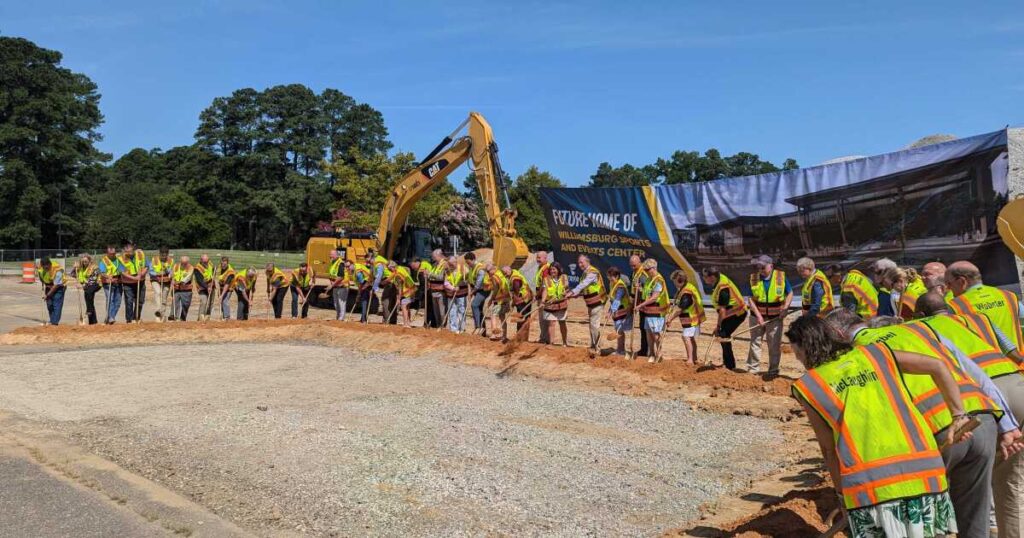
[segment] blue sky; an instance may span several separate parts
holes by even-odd
[[[505,169],[515,176],[534,163],[572,185],[584,184],[600,162],[644,164],[678,149],[751,151],[778,163],[791,156],[806,167],[843,154],[869,155],[898,149],[925,134],[944,133],[966,136],[1024,123],[1024,2],[746,2],[394,2],[324,2],[250,0],[143,2],[66,0],[0,4],[0,34],[25,37],[65,54],[65,65],[96,80],[102,94],[104,150],[119,155],[135,147],[170,147],[191,143],[199,112],[214,98],[240,88],[302,82],[318,91],[332,86],[383,111],[395,148],[425,154],[472,110],[481,111],[493,125]],[[460,185],[463,171],[452,177]]]

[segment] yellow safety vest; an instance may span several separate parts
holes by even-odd
[[[175,285],[175,291],[187,291],[185,290],[179,290],[178,286],[188,285],[188,291],[191,291],[192,278],[194,273],[195,267],[190,265],[188,268],[182,268],[180,264],[178,264],[172,267],[172,278]]]
[[[607,298],[602,274],[597,268],[592,265],[587,268],[586,274],[596,274],[596,280],[583,289],[583,296],[585,304],[589,307],[591,307],[603,304]]]
[[[513,283],[518,281],[520,284],[518,295],[513,296],[513,300],[514,304],[519,305],[530,302],[532,299],[532,293],[527,278],[517,269],[512,270],[509,284],[511,293],[513,290]]]
[[[342,274],[344,265],[344,259],[340,257],[331,262],[328,268],[328,275],[332,280],[342,278]]]
[[[738,288],[725,274],[720,274],[719,279],[712,293],[712,301],[716,308],[720,305],[720,294],[725,290],[729,290],[730,295],[728,304],[726,306],[725,318],[737,316],[744,314],[747,310],[746,305]]]
[[[955,346],[972,360],[992,379],[1007,375],[1023,373],[1024,369],[1001,352],[997,343],[990,343],[982,336],[972,330],[970,322],[964,317],[953,314],[943,314],[915,320],[915,323],[922,323],[928,325],[932,330],[950,340]],[[988,327],[992,327],[986,316],[980,316]],[[994,333],[989,328],[988,333],[995,339]]]
[[[1017,349],[1023,352],[1024,337],[1019,317],[1019,299],[1014,293],[990,286],[982,285],[970,289],[961,295],[952,299],[949,303],[952,309],[962,315],[973,315],[982,314],[988,317],[992,324],[1000,330],[1006,337],[1010,339]]]
[[[119,255],[118,258],[122,265],[124,265],[127,270],[127,274],[134,276],[138,275],[142,267],[145,267],[145,256],[142,251],[136,250],[133,256],[134,260],[125,258],[123,254]]]
[[[290,282],[294,285],[302,289],[305,289],[310,287],[312,283],[313,277],[312,271],[307,270],[304,276],[299,269],[294,269],[291,273]]]
[[[824,293],[819,306],[818,316],[822,317],[834,308],[834,298],[831,283],[821,270],[815,270],[812,276],[804,282],[801,293],[802,301],[802,310],[806,312],[810,310],[811,306],[813,286],[815,282],[820,282],[822,286]]]
[[[47,285],[51,285],[55,282],[57,275],[64,272],[62,266],[55,262],[51,261],[49,268],[37,267],[37,273],[42,283]]]
[[[360,288],[367,286],[372,285],[372,274],[369,268],[363,264],[355,263],[353,266],[353,283],[357,283],[357,275],[363,275],[363,283]]]
[[[890,350],[883,345],[878,344],[854,349],[805,373],[792,387],[793,392],[820,415],[832,431],[839,467],[844,506],[848,509],[862,508],[890,501],[944,492],[948,489],[945,466],[926,421],[916,409],[900,382],[899,372]]]
[[[268,278],[268,284],[274,287],[284,287],[289,285],[289,280],[287,275],[277,267],[274,267],[272,274]]]
[[[113,260],[109,256],[105,255],[102,259],[104,270],[104,275],[110,278],[117,277],[120,273],[117,264],[117,258],[116,254]]]
[[[568,303],[566,296],[568,289],[568,283],[566,275],[562,274],[557,279],[553,279],[548,276],[544,276],[543,285],[546,293],[544,309],[550,312],[560,312],[567,309]]]
[[[470,268],[467,274],[467,278],[469,286],[475,286],[480,273],[483,269],[484,265],[479,262],[475,262]],[[486,281],[486,274],[485,279]]]
[[[782,313],[782,304],[786,296],[785,291],[786,281],[784,272],[774,268],[769,278],[769,286],[767,292],[764,288],[760,273],[754,273],[750,275],[750,284],[752,301],[757,309],[761,312],[762,316],[776,317]]]
[[[84,285],[92,275],[98,272],[98,267],[95,265],[91,265],[85,268],[76,268],[76,276],[79,283]]]
[[[510,298],[510,293],[509,282],[506,276],[502,272],[501,270],[496,270],[492,276],[492,296],[493,296],[492,300],[497,304],[504,304],[508,302]]]
[[[661,289],[655,302],[657,303],[642,307],[641,311],[649,316],[663,316],[668,310],[670,299],[666,283],[664,279],[660,274],[656,274],[655,277],[649,279],[645,284],[642,291],[642,300],[645,301],[649,299],[653,292],[655,285],[661,284]]]
[[[623,277],[620,276],[611,282],[611,288],[609,292],[609,296],[614,298],[620,288],[623,290],[622,298],[620,301],[619,309],[612,313],[613,319],[617,320],[625,318],[630,314],[632,305],[632,299]]]
[[[227,267],[222,269],[217,278],[218,282],[222,287],[231,286],[236,275],[236,271],[231,264],[228,264]]]
[[[208,283],[212,281],[214,273],[212,263],[208,263],[204,264],[201,261],[194,266],[197,271],[203,276],[204,280]]]
[[[634,294],[639,295],[639,291],[643,288],[647,281],[647,276],[641,264],[641,266],[635,270],[632,276],[632,290]]]
[[[546,278],[546,272],[550,267],[552,263],[548,262],[539,267],[534,277],[534,289],[539,292],[542,284]]]
[[[841,288],[841,294],[849,294],[857,301],[856,313],[861,317],[865,319],[876,316],[878,311],[878,292],[870,278],[857,270],[851,270],[844,279]]]
[[[898,314],[905,319],[911,319],[916,309],[916,302],[919,297],[927,293],[927,289],[920,278],[916,278],[909,282],[906,289],[901,293],[900,298],[901,308]]]
[[[412,276],[409,268],[402,266],[397,266],[394,272],[393,280],[395,281],[399,288],[399,292],[403,298],[411,298],[415,296],[418,286],[416,281]]]
[[[679,318],[684,328],[686,328],[700,325],[707,318],[703,307],[701,294],[692,282],[688,282],[678,293],[679,300],[686,295],[692,297],[692,303],[687,309],[680,309],[680,314]]]
[[[152,259],[152,267],[154,274],[162,277],[173,270],[174,262],[172,257],[168,256],[167,261],[165,262],[161,261],[159,256]]]
[[[457,265],[451,272],[450,270],[444,280],[456,289],[452,292],[446,291],[449,297],[460,297],[467,296],[469,291],[468,284],[465,279],[464,267]]]
[[[944,363],[952,374],[960,389],[965,410],[970,414],[991,413],[1001,418],[1002,412],[992,400],[983,394],[980,388],[963,371],[932,331],[928,327],[917,324],[903,324],[862,330],[857,333],[854,340],[855,345],[866,345],[883,342],[890,350],[915,353],[933,358]],[[952,416],[937,386],[929,375],[919,375],[901,374],[905,385],[916,407],[928,423],[933,435],[952,424]]]

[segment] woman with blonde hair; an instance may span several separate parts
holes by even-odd
[[[567,327],[566,323],[568,304],[567,294],[570,289],[566,275],[562,271],[562,267],[558,262],[554,262],[548,268],[541,287],[542,323],[547,323],[549,327],[548,335],[554,335],[556,327],[561,337],[563,347],[567,346]]]
[[[688,364],[694,365],[697,357],[696,338],[700,333],[700,325],[706,318],[702,302],[701,294],[694,284],[690,282],[687,273],[680,269],[676,269],[670,276],[677,290],[672,306],[673,311],[666,320],[666,326],[670,326],[674,319],[679,318],[682,326],[682,338],[686,352]]]
[[[84,300],[86,307],[86,313],[89,325],[98,324],[95,306],[95,295],[100,290],[99,279],[100,275],[98,266],[94,263],[91,255],[87,254],[82,254],[74,267],[76,279],[78,283],[80,292],[84,294]]]

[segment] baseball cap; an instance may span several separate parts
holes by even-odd
[[[751,265],[758,266],[763,266],[773,264],[772,258],[766,255],[760,255],[751,259]]]

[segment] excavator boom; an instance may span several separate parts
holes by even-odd
[[[479,113],[471,112],[469,116],[452,134],[447,137],[412,171],[399,182],[385,201],[377,234],[378,250],[387,257],[392,257],[398,241],[398,237],[416,203],[466,161],[470,161],[483,202],[494,249],[493,262],[499,266],[508,265],[518,268],[524,264],[529,251],[515,229],[516,211],[510,206],[491,127]],[[456,138],[467,126],[469,135]]]

